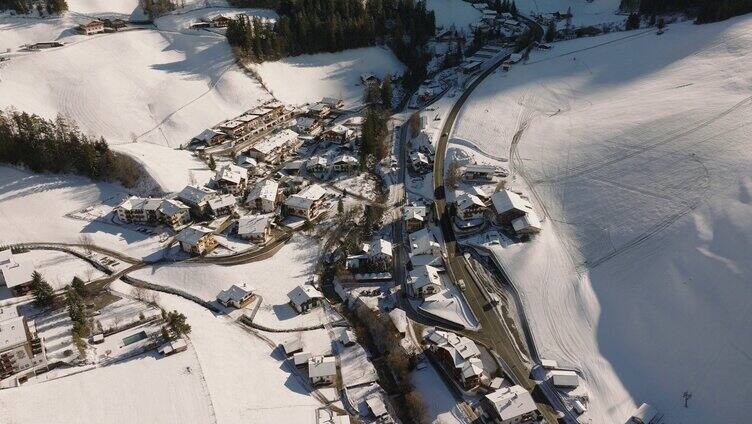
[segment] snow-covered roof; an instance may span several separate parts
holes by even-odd
[[[10,319],[15,318],[20,316],[18,306],[12,305],[14,306],[9,306],[0,308],[0,321],[4,321]]]
[[[438,269],[429,265],[424,265],[415,268],[410,271],[410,283],[415,290],[430,285],[434,285],[441,286],[441,281],[438,273]]]
[[[158,210],[162,202],[162,199],[156,198],[144,198],[133,196],[131,196],[120,204],[118,207],[122,209],[129,210]]]
[[[391,257],[393,249],[392,243],[386,240],[380,238],[372,241],[369,252],[370,256],[385,255]]]
[[[405,311],[398,308],[394,308],[388,313],[391,320],[397,330],[401,333],[405,333],[407,329],[408,323]]]
[[[414,220],[424,221],[427,213],[427,210],[425,206],[412,205],[410,206],[405,206],[404,211],[404,219],[409,220],[416,219]]]
[[[179,200],[171,199],[164,199],[160,205],[159,210],[162,213],[167,216],[171,216],[184,211],[188,211],[190,208]]]
[[[222,194],[224,195],[217,196],[209,199],[208,202],[210,207],[214,212],[222,208],[235,206],[236,202],[235,197],[231,194]]]
[[[247,197],[247,202],[253,201],[260,198],[260,199],[272,201],[272,202],[276,200],[278,189],[278,182],[274,180],[270,179],[266,179],[259,182],[252,188]]]
[[[177,241],[191,245],[195,245],[205,236],[214,232],[206,227],[198,225],[194,225],[186,228],[179,233],[176,237]]]
[[[300,306],[312,299],[319,298],[323,297],[321,293],[312,286],[308,285],[301,285],[296,287],[291,291],[287,295],[291,302],[296,305]]]
[[[326,194],[326,190],[321,186],[317,184],[312,184],[296,194],[292,195],[286,199],[285,204],[287,206],[299,209],[309,209],[313,203],[322,198]]]
[[[542,225],[537,215],[534,211],[527,211],[527,213],[523,216],[515,219],[511,221],[512,226],[516,232],[527,230],[534,230],[539,231],[542,229]]]
[[[473,185],[468,185],[465,189],[465,191],[469,194],[475,195],[476,196],[482,199],[486,199],[489,197],[487,193],[479,186]]]
[[[348,346],[358,341],[354,333],[350,330],[346,328],[338,328],[336,333],[336,337],[338,341],[342,343],[343,345]]]
[[[238,227],[237,231],[238,235],[257,234],[263,234],[271,223],[272,217],[268,215],[248,215],[238,219]]]
[[[436,329],[429,332],[426,336],[430,342],[434,343],[435,345],[448,351],[453,358],[455,367],[462,368],[465,366],[465,362],[471,359],[480,357],[480,351],[474,341],[466,337],[450,332]]]
[[[486,165],[472,164],[464,167],[464,172],[478,173],[493,174],[497,171],[497,167],[490,165]]]
[[[424,153],[415,151],[409,155],[410,160],[413,164],[417,163],[421,163],[428,164],[429,162],[428,158]]]
[[[299,333],[296,334],[286,339],[282,342],[282,346],[286,354],[290,354],[303,349],[302,339]]]
[[[23,316],[18,316],[0,322],[0,351],[25,343],[27,341],[27,337],[25,319]]]
[[[474,206],[485,207],[485,205],[480,199],[480,198],[472,194],[464,193],[457,198],[457,208],[461,211],[468,209]]]
[[[313,357],[308,360],[308,365],[309,377],[313,378],[318,377],[327,377],[336,375],[336,357],[327,357],[319,356],[317,357]]]
[[[320,102],[328,105],[332,107],[338,107],[343,101],[340,99],[338,99],[330,97],[324,97]]]
[[[478,358],[473,357],[466,361],[464,363],[461,371],[464,378],[468,378],[476,376],[482,376],[483,370],[482,361]]]
[[[316,118],[308,117],[300,117],[296,119],[296,125],[300,128],[309,129],[314,126],[318,124],[318,120]]]
[[[232,164],[226,164],[219,169],[216,174],[215,179],[217,181],[225,181],[230,182],[234,184],[239,184],[242,180],[247,179],[248,172],[245,168]]]
[[[214,129],[209,128],[205,130],[194,138],[198,140],[206,142],[206,141],[210,141],[211,139],[218,135],[225,135],[225,133],[221,131]]]
[[[242,156],[238,156],[236,159],[236,164],[242,166],[244,165],[252,167],[256,167],[258,164],[256,160],[256,159],[243,155]]]
[[[240,126],[245,124],[245,123],[239,120],[232,120],[224,122],[220,126],[220,128],[232,130]]]
[[[338,156],[334,159],[332,163],[335,164],[343,164],[354,165],[359,163],[358,159],[351,155],[347,154],[343,154]]]
[[[492,202],[497,213],[501,214],[513,210],[517,210],[526,212],[532,208],[529,203],[521,198],[520,195],[509,190],[504,190],[493,194],[491,197]]]
[[[439,245],[431,231],[425,228],[409,234],[411,254],[415,255],[428,254],[439,247]]]
[[[337,133],[335,134],[348,136],[352,134],[353,130],[343,125],[339,124],[338,124],[327,130],[330,132]]]
[[[299,136],[297,133],[289,129],[285,129],[270,137],[261,141],[252,148],[254,150],[266,155],[274,151],[275,150],[293,142],[297,140]]]
[[[7,250],[0,251],[0,272],[7,287],[12,288],[31,281],[31,276],[33,272],[33,268],[29,264],[16,262],[13,257],[11,250],[7,248]]]
[[[306,166],[310,168],[313,167],[317,166],[326,167],[328,166],[328,160],[326,157],[322,156],[314,156],[310,157],[306,164]]]
[[[205,202],[210,198],[216,195],[218,193],[213,190],[206,187],[200,187],[188,185],[176,195],[178,199],[190,204],[199,205]]]
[[[252,292],[244,289],[236,285],[232,285],[229,289],[220,291],[216,299],[223,303],[227,303],[232,300],[233,301],[240,302],[246,299]]]
[[[308,360],[312,357],[311,353],[307,352],[298,352],[294,354],[293,355],[293,361],[296,366],[307,364]]]
[[[491,393],[485,395],[485,398],[492,404],[503,421],[511,420],[522,415],[535,411],[537,408],[529,392],[519,385],[506,388],[501,388]]]
[[[579,377],[577,373],[573,371],[565,370],[553,370],[549,372],[555,386],[574,387],[579,386]]]
[[[384,401],[380,395],[376,395],[366,398],[366,404],[373,415],[377,418],[386,415],[388,412],[385,405]]]

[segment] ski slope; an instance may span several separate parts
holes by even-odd
[[[510,185],[529,194],[539,212],[548,216],[542,234],[530,243],[492,248],[520,290],[541,355],[581,368],[591,397],[590,410],[582,421],[593,423],[624,422],[638,403],[648,402],[658,407],[671,423],[746,422],[752,410],[748,401],[752,388],[752,338],[748,337],[752,316],[752,265],[748,253],[752,244],[752,73],[752,15],[710,25],[676,24],[660,38],[651,31],[621,33],[560,43],[547,53],[534,52],[527,64],[514,67],[509,73],[497,72],[478,87],[462,111],[452,137],[460,144],[473,143],[492,156],[508,158],[514,179]],[[689,408],[683,408],[682,393],[692,392]]]
[[[427,10],[433,11],[435,15],[436,27],[450,28],[453,24],[458,30],[464,30],[470,33],[469,25],[479,22],[483,15],[480,11],[467,2],[455,0],[427,0],[426,5]]]

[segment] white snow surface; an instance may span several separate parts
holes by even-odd
[[[459,0],[427,0],[426,5],[427,10],[433,11],[435,15],[436,25],[438,27],[450,28],[453,24],[457,30],[465,30],[469,33],[468,26],[479,22],[483,15],[480,10],[473,7],[470,3]]]
[[[747,394],[752,393],[752,338],[748,337],[752,318],[752,264],[748,255],[752,241],[752,134],[749,126],[752,119],[752,16],[709,25],[677,24],[659,38],[653,31],[620,33],[556,44],[552,52],[536,52],[527,64],[514,67],[509,73],[498,72],[481,84],[461,112],[453,138],[494,156],[509,156],[514,187],[530,194],[540,215],[547,215],[542,234],[529,243],[493,248],[520,291],[542,357],[580,367],[591,395],[590,409],[583,422],[624,422],[638,403],[649,402],[665,414],[667,423],[745,422],[752,411]],[[690,408],[683,408],[682,392],[691,391]],[[512,148],[512,135],[523,128],[517,149]],[[719,383],[733,390],[719,390]]]
[[[525,13],[546,14],[555,12],[566,13],[570,7],[573,15],[572,20],[572,24],[576,26],[591,25],[613,22],[620,22],[625,20],[626,16],[616,14],[619,8],[620,0],[597,0],[593,1],[579,0],[518,0],[515,2],[520,13]]]
[[[135,17],[143,15],[139,0],[67,0],[70,11],[86,14],[107,14],[116,13]]]
[[[365,73],[372,73],[381,78],[387,73],[400,76],[406,68],[389,49],[381,47],[367,47],[334,53],[324,53],[291,57],[273,62],[265,62],[254,66],[266,87],[278,99],[289,104],[301,104],[320,101],[324,97],[343,98],[346,108],[362,103],[363,87],[360,82],[360,76]]]

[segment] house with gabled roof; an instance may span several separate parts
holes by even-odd
[[[266,179],[256,183],[256,184],[250,191],[246,199],[246,205],[262,213],[270,213],[275,211],[276,209],[279,196],[279,186],[278,182],[272,179]]]
[[[217,245],[217,242],[214,237],[213,230],[203,226],[197,225],[193,225],[184,229],[176,236],[175,240],[179,242],[182,250],[194,255],[202,255],[207,253],[214,249]]]
[[[304,314],[317,307],[323,302],[323,295],[311,285],[299,285],[288,293],[289,304],[299,313]]]
[[[317,184],[312,184],[299,192],[288,197],[285,201],[285,209],[289,215],[297,216],[306,219],[311,219],[318,215],[319,208],[323,203],[325,199],[326,190],[321,186]]]

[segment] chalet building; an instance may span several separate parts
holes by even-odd
[[[495,211],[497,215],[497,219],[501,225],[511,225],[511,222],[515,219],[524,216],[527,212],[532,211],[532,207],[528,201],[522,199],[520,195],[509,190],[504,190],[493,194],[491,198]]]
[[[482,200],[477,196],[468,193],[464,193],[456,198],[457,216],[461,219],[466,221],[475,220],[483,218],[484,213],[486,209],[486,206]]]
[[[248,155],[258,161],[274,164],[281,162],[282,158],[286,155],[295,151],[299,146],[299,135],[295,132],[289,129],[285,129],[268,138],[261,141],[255,145],[248,151]]]
[[[307,187],[300,192],[296,194],[289,196],[284,203],[287,214],[306,219],[311,219],[318,215],[319,209],[325,200],[326,191],[321,185],[314,184]]]
[[[420,205],[411,205],[404,207],[404,217],[406,228],[408,232],[413,232],[423,228],[427,220],[427,207]]]
[[[36,329],[33,321],[27,321],[26,317],[20,315],[17,306],[8,306],[0,309],[0,379],[4,379],[25,371],[31,372],[41,367],[47,367],[46,351],[43,343],[36,333]]]
[[[219,217],[231,215],[235,212],[237,205],[235,197],[231,194],[221,194],[223,195],[215,196],[208,200],[209,208],[211,212],[214,217]]]
[[[535,423],[539,422],[540,414],[534,401],[529,392],[519,385],[508,387],[500,388],[493,392],[487,394],[482,397],[480,403],[484,416],[488,418],[485,422],[496,424],[518,424]]]
[[[166,199],[161,202],[158,212],[159,211],[161,221],[174,229],[186,224],[190,221],[190,208],[186,205],[178,200],[170,199]]]
[[[77,27],[77,31],[82,34],[87,35],[91,35],[99,33],[103,33],[105,31],[105,27],[103,22],[98,20],[93,20],[87,23],[82,24]]]
[[[429,229],[425,228],[409,234],[410,252],[411,255],[424,255],[441,256],[442,252],[440,246],[432,232]]]
[[[238,219],[237,228],[237,235],[242,238],[258,244],[263,244],[267,242],[270,236],[271,232],[272,217],[267,215],[248,215]]]
[[[424,298],[440,292],[444,288],[439,275],[438,269],[430,265],[422,265],[424,266],[419,266],[410,271],[407,283],[408,295],[415,298]]]
[[[411,167],[416,173],[423,174],[431,171],[433,167],[430,159],[424,152],[414,151],[409,154],[409,159]]]
[[[196,225],[185,228],[176,236],[175,240],[179,242],[182,250],[193,255],[203,255],[210,252],[217,246],[217,242],[214,237],[213,230],[199,225]]]
[[[229,26],[230,22],[232,22],[232,19],[226,16],[220,15],[211,19],[211,26],[217,28],[225,28]]]
[[[322,173],[328,171],[329,167],[328,158],[321,156],[312,156],[306,163],[306,170],[309,172],[318,173]]]
[[[325,103],[319,102],[309,107],[308,112],[308,116],[318,119],[323,119],[327,117],[331,112],[331,106]]]
[[[340,109],[344,107],[344,101],[341,99],[334,98],[330,97],[325,97],[319,102],[328,106],[333,109]]]
[[[332,162],[332,168],[334,172],[351,172],[357,168],[359,164],[358,159],[351,155],[344,154],[336,157]]]
[[[381,81],[378,77],[371,73],[365,73],[360,75],[361,83],[365,86],[379,86],[381,85]]]
[[[467,337],[461,336],[447,331],[437,330],[432,330],[427,333],[426,338],[431,344],[430,351],[441,364],[444,369],[453,377],[458,384],[466,390],[472,389],[478,386],[483,373],[483,366],[480,357],[480,351],[475,343]]]
[[[17,295],[22,295],[28,292],[30,288],[32,274],[34,270],[32,266],[24,262],[17,262],[10,249],[0,251],[0,282],[13,291]]]
[[[192,213],[198,216],[203,216],[208,214],[210,210],[209,205],[209,200],[218,196],[218,193],[214,190],[205,187],[191,186],[187,186],[177,194],[176,198],[191,208],[191,213]]]
[[[511,221],[512,227],[514,229],[515,233],[521,236],[526,235],[531,235],[539,233],[542,229],[542,225],[536,213],[532,210],[527,212],[523,217],[516,218]]]
[[[132,196],[123,202],[114,209],[118,217],[122,222],[129,223],[149,224],[154,225],[160,221],[160,216],[159,209],[162,204],[163,200],[159,198],[143,198]]]
[[[219,125],[219,130],[231,137],[236,138],[240,137],[244,135],[248,132],[249,128],[243,121],[234,119],[225,122]]]
[[[467,165],[462,171],[462,179],[466,181],[473,182],[492,182],[494,177],[498,170],[495,166],[487,165]]]
[[[337,373],[336,358],[330,356],[328,357],[318,356],[316,357],[311,357],[308,361],[308,371],[310,382],[313,386],[330,385],[334,383],[336,379]]]
[[[301,285],[298,286],[288,293],[289,303],[299,314],[304,314],[321,305],[323,298],[322,294],[311,285]]]
[[[386,271],[392,269],[393,251],[392,242],[379,238],[373,240],[368,251],[368,259],[371,270]]]
[[[295,131],[301,134],[316,135],[320,133],[322,129],[322,125],[320,121],[316,118],[310,117],[299,117],[296,121],[294,128]]]
[[[248,172],[245,168],[232,164],[225,164],[217,172],[213,180],[214,185],[216,185],[217,189],[223,193],[232,194],[237,196],[243,194],[247,186]]]
[[[253,296],[253,292],[245,289],[236,285],[232,285],[229,289],[221,291],[217,296],[217,301],[225,307],[232,307],[240,309],[240,308],[244,307]]]
[[[106,31],[116,32],[127,28],[127,24],[124,20],[120,19],[105,19],[102,21]]]
[[[327,141],[332,143],[341,144],[346,144],[353,140],[356,133],[351,129],[343,125],[338,124],[327,130],[323,132],[320,136],[320,140]]]
[[[203,143],[207,145],[215,145],[220,144],[227,138],[227,134],[219,130],[215,129],[206,129],[200,134],[193,138],[193,142],[199,143]]]
[[[264,213],[270,213],[276,211],[279,189],[279,185],[277,181],[270,179],[266,179],[257,183],[250,191],[246,199],[246,205],[255,210]]]

